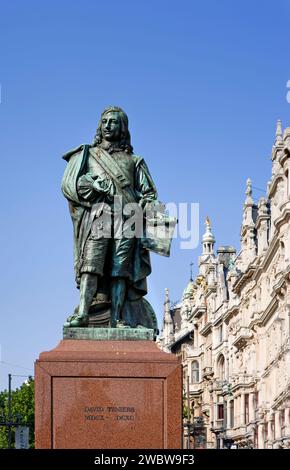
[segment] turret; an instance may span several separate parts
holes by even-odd
[[[163,337],[163,342],[164,346],[168,345],[173,341],[174,337],[174,329],[173,320],[171,316],[170,310],[170,306],[169,291],[167,287],[165,290],[164,315]]]
[[[214,252],[215,237],[214,236],[211,230],[211,223],[209,218],[207,215],[205,222],[205,232],[202,238],[202,254],[199,258],[199,274],[203,275],[203,277],[206,273],[206,269],[210,262],[212,262],[215,257]]]
[[[252,196],[252,183],[250,178],[248,178],[247,183],[246,193],[246,197],[243,209],[243,220],[241,230],[241,251],[242,249],[241,258],[242,270],[245,270],[248,265],[252,262],[256,255],[255,230],[255,222],[257,214],[257,207],[254,203]]]
[[[259,201],[258,206],[258,215],[256,224],[257,236],[257,242],[258,254],[259,256],[265,253],[268,247],[269,232],[270,224],[270,217],[269,210],[266,198],[262,197]]]
[[[270,214],[271,218],[270,223],[270,230],[269,239],[272,239],[275,232],[275,227],[276,221],[280,218],[283,211],[283,207],[287,201],[288,197],[290,193],[289,172],[290,165],[289,161],[290,139],[290,129],[287,127],[282,135],[282,125],[280,120],[278,120],[276,129],[275,140],[272,151],[272,174],[271,179],[268,184],[268,189],[267,194],[270,207]]]

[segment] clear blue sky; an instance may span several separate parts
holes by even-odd
[[[265,189],[271,172],[270,156],[277,118],[281,118],[284,126],[290,125],[290,105],[286,100],[286,84],[290,77],[289,46],[290,2],[285,0],[267,1],[251,1],[213,0],[205,2],[191,0],[91,1],[24,1],[1,2],[0,31],[0,80],[2,91],[0,111],[1,172],[1,306],[0,341],[2,348],[2,361],[33,369],[33,363],[41,351],[53,348],[61,338],[63,322],[77,303],[72,257],[72,228],[66,202],[60,191],[60,182],[65,166],[60,155],[82,142],[91,142],[102,109],[109,104],[120,105],[129,114],[133,148],[146,159],[163,201],[200,202],[201,221],[209,214],[218,245],[227,244],[239,245],[239,234],[246,179],[252,177],[254,186]],[[169,287],[171,300],[178,300],[189,277],[189,265],[192,260],[196,269],[199,250],[180,250],[178,242],[174,240],[171,259],[152,256],[153,271],[149,283],[149,298],[161,320],[165,287]],[[7,373],[26,374],[30,371],[1,363],[0,389],[7,385]],[[256,190],[253,196],[260,197],[264,193]],[[23,380],[15,378],[14,385]]]

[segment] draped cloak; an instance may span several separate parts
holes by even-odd
[[[73,222],[74,244],[74,266],[76,277],[77,286],[79,287],[80,281],[80,269],[86,241],[90,235],[94,219],[100,217],[103,210],[103,206],[106,202],[103,195],[96,193],[96,198],[92,201],[85,200],[78,194],[77,187],[78,178],[86,173],[87,169],[87,163],[89,156],[88,145],[83,144],[67,153],[63,157],[67,162],[67,164],[62,181],[62,192],[68,201],[70,213]],[[149,251],[144,248],[141,244],[141,240],[137,237],[134,246],[134,250],[130,262],[130,275],[128,282],[127,300],[137,300],[147,294],[147,285],[146,278],[151,272],[151,267]],[[134,155],[130,155],[134,162],[134,186],[132,189],[137,202],[144,207],[146,203],[157,199],[157,191],[149,171],[145,162],[141,157]],[[108,283],[110,279],[109,273],[104,272],[104,276],[103,283]]]

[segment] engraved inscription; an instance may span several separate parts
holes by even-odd
[[[128,421],[135,421],[136,411],[135,407],[110,406],[85,406],[83,410],[84,412],[84,417],[85,421],[103,421],[107,420]]]

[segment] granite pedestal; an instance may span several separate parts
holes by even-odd
[[[136,335],[131,334],[131,340],[63,339],[53,351],[41,353],[35,365],[36,423],[36,448],[57,449],[171,449],[180,449],[182,445],[182,382],[181,365],[173,354],[161,352],[153,340],[136,340]]]

